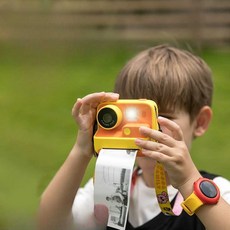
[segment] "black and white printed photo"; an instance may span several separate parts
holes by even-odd
[[[109,211],[108,226],[112,227],[116,229],[125,229],[128,214],[130,189],[131,177],[136,154],[135,155],[135,151],[119,150],[106,150],[107,152],[104,151],[98,155],[100,156],[99,162],[96,167],[95,180],[95,202],[101,204],[105,204],[108,208]]]

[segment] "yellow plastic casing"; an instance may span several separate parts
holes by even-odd
[[[97,129],[94,135],[94,149],[97,154],[103,148],[110,149],[139,149],[139,148],[135,143],[135,138],[140,138],[147,139],[146,137],[142,136],[139,131],[139,126],[144,126],[152,128],[152,129],[159,130],[157,119],[158,115],[158,109],[156,104],[154,101],[145,99],[132,99],[124,100],[121,99],[115,102],[104,102],[100,104],[97,109]],[[106,107],[111,108],[117,115],[118,119],[117,123],[114,127],[110,128],[106,128],[101,125],[98,119],[98,115],[101,109]],[[127,112],[132,110],[136,112],[135,116],[130,119]],[[140,150],[138,152],[138,156],[142,155]]]
[[[182,208],[191,216],[195,213],[196,210],[204,204],[196,195],[195,193],[192,193],[185,201],[181,203]]]

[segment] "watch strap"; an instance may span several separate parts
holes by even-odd
[[[194,192],[185,200],[185,201],[181,203],[181,205],[186,212],[191,216],[192,216],[199,207],[203,205],[203,202],[198,198]]]

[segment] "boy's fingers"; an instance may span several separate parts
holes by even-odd
[[[92,105],[96,105],[97,107],[98,103],[106,101],[115,101],[119,98],[119,94],[114,93],[110,93],[100,92],[101,93],[96,93],[90,94],[88,95],[83,98],[82,97],[83,103],[84,103]]]
[[[94,213],[96,220],[99,225],[103,225],[106,226],[108,221],[108,218],[109,214],[108,209],[105,205],[97,204],[94,207]]]
[[[82,106],[81,100],[82,99],[78,98],[74,105],[72,109],[72,115],[74,116],[78,116],[80,110],[81,104]]]
[[[141,135],[142,133],[143,135],[151,138],[156,141],[160,143],[162,143],[170,147],[173,147],[174,145],[174,139],[170,136],[159,131],[153,130],[149,128],[142,126],[140,128]]]
[[[91,108],[96,109],[99,103],[107,101],[114,101],[118,100],[119,96],[120,95],[115,93],[111,93],[99,92],[101,93],[96,93],[90,94],[82,98],[82,105],[81,112],[82,114],[86,114]]]
[[[179,141],[182,141],[183,139],[183,133],[181,129],[177,123],[175,123],[175,122],[163,117],[158,117],[158,121],[160,125],[160,126],[164,126],[165,127],[170,131],[171,131],[172,135],[173,138]]]

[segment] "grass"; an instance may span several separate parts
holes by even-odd
[[[112,91],[115,77],[128,59],[145,47],[139,44],[129,43],[116,44],[102,43],[97,42],[71,45],[32,46],[30,45],[0,44],[0,61],[1,65],[0,86],[0,100],[1,108],[0,119],[1,125],[0,140],[0,179],[1,183],[0,200],[0,229],[34,229],[34,220],[40,196],[46,186],[67,156],[75,140],[76,134],[76,127],[71,115],[71,108],[76,99],[94,91]],[[229,163],[229,156],[230,142],[228,142],[230,126],[229,78],[230,68],[229,64],[230,52],[212,49],[207,49],[200,54],[212,68],[215,76],[214,80],[216,85],[213,105],[214,115],[213,122],[208,133],[203,137],[195,141],[192,153],[194,160],[199,168],[206,169],[230,178]],[[92,161],[82,184],[92,175],[94,162]]]

